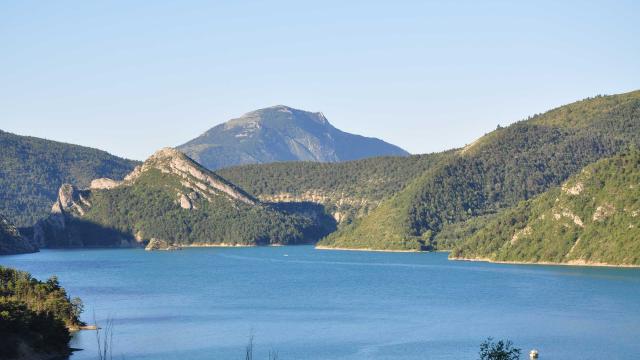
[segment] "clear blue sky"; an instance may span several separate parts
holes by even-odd
[[[279,104],[324,113],[335,126],[346,131],[378,137],[420,154],[465,145],[484,133],[535,113],[588,96],[625,92],[640,88],[640,1],[313,1],[21,1],[0,1],[0,129],[100,148],[121,156],[142,159],[159,147],[179,145],[221,122],[254,109]]]

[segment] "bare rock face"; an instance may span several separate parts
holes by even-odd
[[[69,210],[73,206],[74,202],[74,198],[78,199],[76,187],[70,184],[63,184],[60,188],[58,192],[58,198],[56,202],[52,207],[52,213],[62,213]]]
[[[573,186],[569,186],[569,184],[567,183],[563,184],[562,189],[562,191],[568,194],[573,195],[579,195],[584,189],[584,185],[583,183],[578,181]]]
[[[180,247],[169,243],[168,241],[154,238],[152,238],[149,242],[147,246],[145,248],[146,251],[154,251],[158,250],[165,251],[182,250],[181,249]]]
[[[181,208],[185,209],[190,210],[194,207],[193,206],[190,199],[186,195],[182,194],[180,194],[179,202],[181,207]]]
[[[116,187],[121,185],[123,183],[120,181],[118,181],[107,178],[98,178],[100,179],[95,179],[91,181],[90,188],[91,190],[95,190],[112,189]]]
[[[133,182],[144,173],[152,169],[157,169],[164,173],[177,175],[183,179],[181,184],[185,187],[209,200],[213,196],[222,195],[241,202],[252,205],[257,204],[257,200],[252,197],[216,174],[207,170],[181,152],[172,148],[164,148],[159,150],[150,157],[140,166],[125,178],[125,184]]]
[[[56,214],[63,214],[65,213],[78,215],[82,216],[91,205],[89,201],[87,200],[88,190],[80,190],[70,184],[63,184],[58,191],[58,198],[52,207],[51,213]]]

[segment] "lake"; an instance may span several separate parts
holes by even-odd
[[[526,354],[532,348],[539,349],[542,359],[631,359],[640,357],[640,269],[490,264],[486,263],[447,261],[447,253],[389,253],[316,250],[310,246],[287,247],[221,248],[196,248],[170,252],[146,252],[140,249],[89,250],[44,250],[39,253],[0,257],[0,264],[28,271],[40,279],[56,274],[72,296],[80,296],[85,303],[84,322],[93,323],[94,314],[100,324],[110,317],[114,322],[114,358],[167,360],[244,359],[244,348],[251,334],[255,340],[255,359],[267,359],[269,351],[277,351],[280,359],[476,359],[479,345],[488,336],[511,339]],[[96,359],[95,331],[82,331],[73,338],[72,347],[85,349],[74,353],[72,360]]]

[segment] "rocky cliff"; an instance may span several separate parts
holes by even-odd
[[[36,246],[22,236],[21,236],[16,227],[11,224],[4,216],[0,215],[0,255],[8,255],[26,253],[37,252],[38,250]]]

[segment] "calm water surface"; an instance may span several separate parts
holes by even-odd
[[[114,358],[167,360],[244,359],[243,349],[251,333],[255,336],[256,359],[266,359],[269,350],[277,350],[280,359],[477,359],[478,344],[486,337],[509,338],[526,351],[534,347],[540,350],[541,359],[637,359],[640,355],[640,269],[626,269],[504,265],[448,261],[445,253],[387,253],[320,251],[307,246],[294,247],[189,249],[175,252],[148,252],[138,249],[99,250],[47,250],[34,254],[0,257],[0,264],[26,270],[41,279],[55,274],[73,296],[80,296],[86,304],[84,320],[92,324],[94,313],[100,323],[107,317],[114,318]],[[72,346],[85,349],[72,355],[72,360],[96,359],[95,332],[85,331],[75,336]]]

